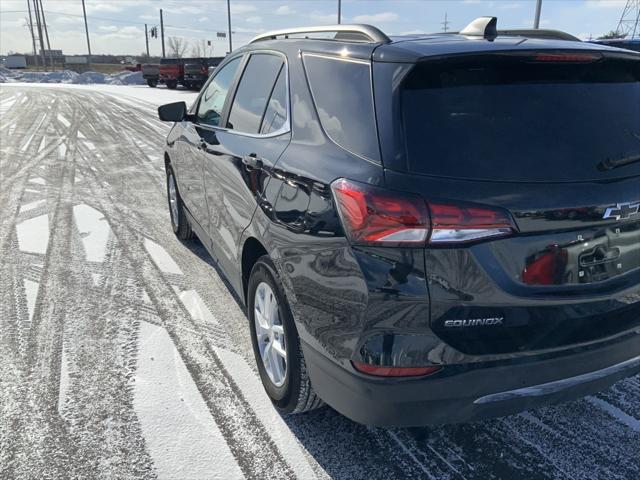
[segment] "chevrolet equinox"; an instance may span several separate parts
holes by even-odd
[[[578,398],[598,391],[640,370],[640,54],[583,42],[561,31],[497,31],[495,17],[482,17],[458,33],[389,38],[377,28],[365,25],[343,25],[268,32],[225,57],[191,108],[180,102],[159,107],[160,119],[175,122],[164,149],[171,225],[180,240],[198,236],[246,308],[259,375],[268,395],[283,413],[305,412],[325,403],[359,423],[383,426],[410,426],[471,421]]]

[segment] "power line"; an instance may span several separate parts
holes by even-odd
[[[227,29],[227,26],[213,26],[209,29],[205,29],[194,27],[165,24],[163,28],[168,29],[188,30],[193,32],[210,33],[218,31],[223,31]],[[146,22],[140,22],[129,20],[114,19],[110,18],[87,15],[86,18],[92,20],[96,20],[105,21],[128,24],[132,24],[144,26]],[[61,12],[50,11],[48,10],[46,15],[57,15],[71,17],[84,18],[84,16],[80,14],[73,14]],[[234,30],[233,33],[238,34],[255,35],[261,32],[256,31],[243,30],[241,31]],[[4,14],[7,13],[27,13],[27,10],[20,10],[4,11],[3,9],[0,13]]]

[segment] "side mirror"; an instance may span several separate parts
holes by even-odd
[[[187,107],[185,102],[176,102],[174,103],[166,104],[159,107],[158,110],[159,119],[163,121],[176,122],[180,122],[187,117]]]

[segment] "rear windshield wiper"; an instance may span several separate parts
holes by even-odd
[[[603,171],[608,171],[635,163],[640,162],[640,154],[636,155],[633,155],[614,160],[608,159],[601,162],[597,165],[598,170]]]

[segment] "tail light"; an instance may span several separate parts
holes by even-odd
[[[362,373],[374,376],[385,377],[400,377],[423,376],[434,373],[440,370],[441,366],[409,367],[401,367],[381,366],[364,363],[353,361],[353,365],[355,369]]]
[[[430,240],[430,244],[453,243],[465,242],[507,235],[514,233],[515,229],[509,214],[500,210],[485,207],[469,206],[460,206],[448,204],[430,203],[432,230]]]
[[[331,184],[346,234],[352,243],[369,245],[396,246],[456,244],[512,234],[516,230],[509,214],[501,210],[485,207],[435,202],[427,202],[419,196],[394,192],[344,179],[340,179]]]
[[[405,244],[425,244],[429,231],[429,214],[426,204],[418,197],[404,195],[357,183],[343,179],[338,179],[332,186],[346,232],[353,243],[394,245]]]

